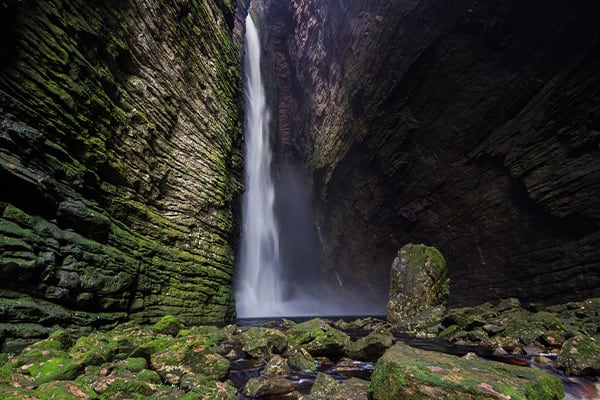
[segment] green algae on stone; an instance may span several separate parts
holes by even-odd
[[[163,334],[170,335],[175,337],[183,327],[183,325],[177,318],[172,315],[167,315],[162,318],[155,324],[153,326],[153,330],[158,333]]]
[[[242,350],[253,357],[260,358],[268,358],[273,354],[281,354],[286,348],[288,344],[288,340],[285,334],[279,330],[261,327],[251,327],[240,334],[239,338],[243,346]]]
[[[516,400],[560,400],[565,396],[560,378],[533,368],[526,368],[488,361],[463,359],[456,356],[416,349],[401,343],[396,343],[377,362],[376,368],[372,376],[369,392],[374,400],[389,400],[401,398],[411,398],[428,399],[447,398],[469,400],[485,398],[502,398]]]
[[[36,392],[49,399],[74,400],[94,400],[99,398],[92,388],[82,383],[71,381],[53,381],[41,385],[37,388]]]
[[[296,324],[290,327],[286,333],[287,334],[290,345],[301,347],[314,356],[338,356],[345,353],[351,341],[349,336],[343,332],[333,327],[323,320],[319,318],[315,318],[310,320]]]
[[[600,344],[592,338],[579,335],[569,339],[564,343],[557,359],[557,367],[564,369],[567,375],[580,376],[591,375],[600,376]]]
[[[82,373],[84,369],[83,365],[67,357],[53,357],[46,360],[27,365],[22,367],[24,371],[33,377],[35,381],[39,384],[57,380],[73,380]]]
[[[338,389],[340,384],[331,376],[321,372],[318,372],[315,381],[310,391],[310,395],[317,399],[330,400],[332,399]]]
[[[401,324],[405,320],[427,309],[439,306],[445,307],[449,294],[449,280],[447,276],[447,269],[446,262],[441,253],[436,248],[420,244],[407,244],[400,249],[398,256],[393,262],[390,281],[390,292],[387,307],[387,320],[394,324]]]

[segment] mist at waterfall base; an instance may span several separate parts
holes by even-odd
[[[274,179],[272,171],[272,154],[269,131],[269,118],[265,93],[260,67],[260,44],[258,31],[249,15],[246,20],[245,55],[244,69],[245,73],[245,190],[242,209],[242,231],[240,255],[234,283],[238,318],[314,316],[321,315],[379,315],[384,312],[383,307],[370,304],[356,292],[344,287],[327,286],[321,282],[319,271],[317,237],[309,200],[306,176],[300,166],[289,164],[278,166]]]

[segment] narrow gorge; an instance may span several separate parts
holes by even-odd
[[[276,214],[280,223],[281,246],[289,269],[284,274],[286,281],[322,285],[356,313],[383,311],[388,297],[390,265],[404,243],[424,243],[437,247],[448,261],[451,305],[473,305],[515,296],[525,303],[562,303],[600,296],[600,35],[600,6],[591,0],[568,4],[558,0],[544,2],[410,1],[224,0],[178,0],[169,4],[155,0],[50,1],[6,0],[0,2],[0,316],[0,336],[4,351],[21,347],[61,327],[79,335],[130,320],[149,324],[170,313],[186,324],[219,323],[235,320],[234,277],[239,267],[244,158],[242,77],[244,22],[249,8],[256,20],[262,47],[262,70],[269,110]],[[299,220],[310,222],[299,229],[289,227]],[[287,292],[307,290],[288,284]]]

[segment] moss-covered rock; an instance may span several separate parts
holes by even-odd
[[[339,387],[339,383],[335,379],[329,375],[319,372],[316,376],[315,382],[311,388],[310,393],[311,396],[318,399],[329,400],[333,398]]]
[[[292,382],[284,377],[280,376],[260,376],[251,378],[247,381],[243,389],[243,395],[251,397],[264,397],[282,395],[290,393],[294,390],[294,386]]]
[[[287,332],[289,343],[304,349],[314,356],[331,356],[333,357],[343,355],[346,351],[351,341],[348,335],[339,330],[334,328],[325,321],[319,318],[315,318],[304,322],[296,324],[289,328]]]
[[[582,376],[589,375],[600,376],[600,344],[593,338],[581,336],[576,336],[568,340],[564,343],[557,359],[557,366],[564,369],[568,375]]]
[[[11,189],[0,192],[0,279],[11,278],[11,284],[0,291],[0,324],[10,324],[4,343],[26,335],[24,327],[38,325],[39,335],[27,339],[44,338],[57,324],[81,335],[99,327],[110,328],[129,318],[153,323],[170,313],[187,323],[220,322],[235,318],[232,284],[234,251],[230,244],[235,235],[234,207],[241,188],[241,127],[239,115],[241,36],[234,30],[236,2],[215,0],[177,4],[137,1],[121,6],[77,0],[67,3],[10,1],[2,4],[2,48],[13,48],[0,65],[0,181]]]
[[[261,372],[260,375],[288,375],[290,372],[290,368],[287,359],[277,354],[275,354],[267,363],[264,368]]]
[[[171,315],[166,315],[157,322],[157,323],[153,325],[153,330],[158,333],[167,335],[176,336],[183,327],[183,324],[175,317]]]
[[[100,398],[93,389],[87,385],[78,382],[68,381],[53,381],[40,385],[37,389],[37,393],[42,396],[49,399],[80,400],[94,400]]]
[[[163,380],[169,384],[180,385],[183,378],[187,375],[191,376],[196,382],[201,382],[205,379],[220,380],[225,378],[229,370],[230,364],[228,360],[214,351],[214,343],[202,335],[191,335],[173,341],[165,348],[150,355],[150,364],[153,370],[157,371]],[[195,383],[188,390],[192,390]]]
[[[369,392],[374,400],[389,400],[403,398],[435,399],[446,398],[471,400],[484,398],[542,400],[561,400],[564,396],[563,386],[560,379],[540,370],[487,361],[465,359],[450,355],[416,349],[399,343],[391,347],[378,362],[372,377]]]
[[[243,346],[242,350],[253,357],[260,358],[268,358],[273,354],[281,354],[286,348],[288,344],[288,339],[285,333],[275,329],[259,327],[250,327],[239,336],[240,340]]]
[[[393,345],[393,337],[391,333],[386,331],[374,331],[365,336],[360,338],[354,342],[350,343],[349,348],[349,357],[360,360],[375,360],[382,356],[387,349]]]
[[[33,378],[37,384],[45,383],[57,380],[73,380],[82,373],[84,369],[83,365],[67,357],[53,357],[46,360],[34,363],[21,367],[22,370]]]
[[[390,281],[390,292],[387,307],[387,320],[394,324],[402,324],[403,321],[427,310],[438,306],[445,307],[449,294],[449,280],[447,276],[447,268],[445,259],[436,248],[420,244],[407,244],[401,248],[392,265]]]
[[[303,348],[299,347],[291,350],[288,355],[288,363],[290,367],[296,370],[303,371],[315,371],[317,367],[317,362],[310,353]]]

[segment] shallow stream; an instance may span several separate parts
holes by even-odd
[[[568,377],[561,371],[555,368],[553,363],[556,359],[556,354],[547,353],[528,355],[517,355],[513,354],[497,355],[489,348],[458,345],[435,339],[425,339],[403,336],[398,336],[393,340],[403,342],[411,346],[424,350],[435,351],[462,357],[469,353],[473,353],[483,359],[527,367],[543,369],[552,374],[559,376],[563,382],[565,391],[565,400],[600,400],[600,381],[595,377]],[[303,394],[309,393],[318,372],[326,373],[338,381],[342,381],[354,377],[369,380],[371,375],[375,368],[376,360],[366,361],[359,361],[344,357],[334,361],[323,357],[317,357],[319,364],[317,371],[292,371],[286,378],[293,382],[295,390]],[[231,366],[229,378],[238,389],[238,398],[244,400],[255,400],[242,394],[242,389],[248,379],[258,376],[266,364],[255,359],[241,358],[231,359]],[[241,319],[235,322],[239,327],[260,326],[267,326],[285,331],[282,325],[283,319],[256,318],[258,319]],[[367,335],[368,332],[360,330],[342,330],[354,340]],[[327,317],[327,321],[336,321],[342,319],[348,322],[353,321],[357,317]],[[264,398],[270,400],[285,399],[292,398],[288,395]],[[542,365],[537,360],[540,355],[552,362]],[[311,318],[291,318],[296,322],[301,322]],[[242,354],[240,347],[237,353]]]

